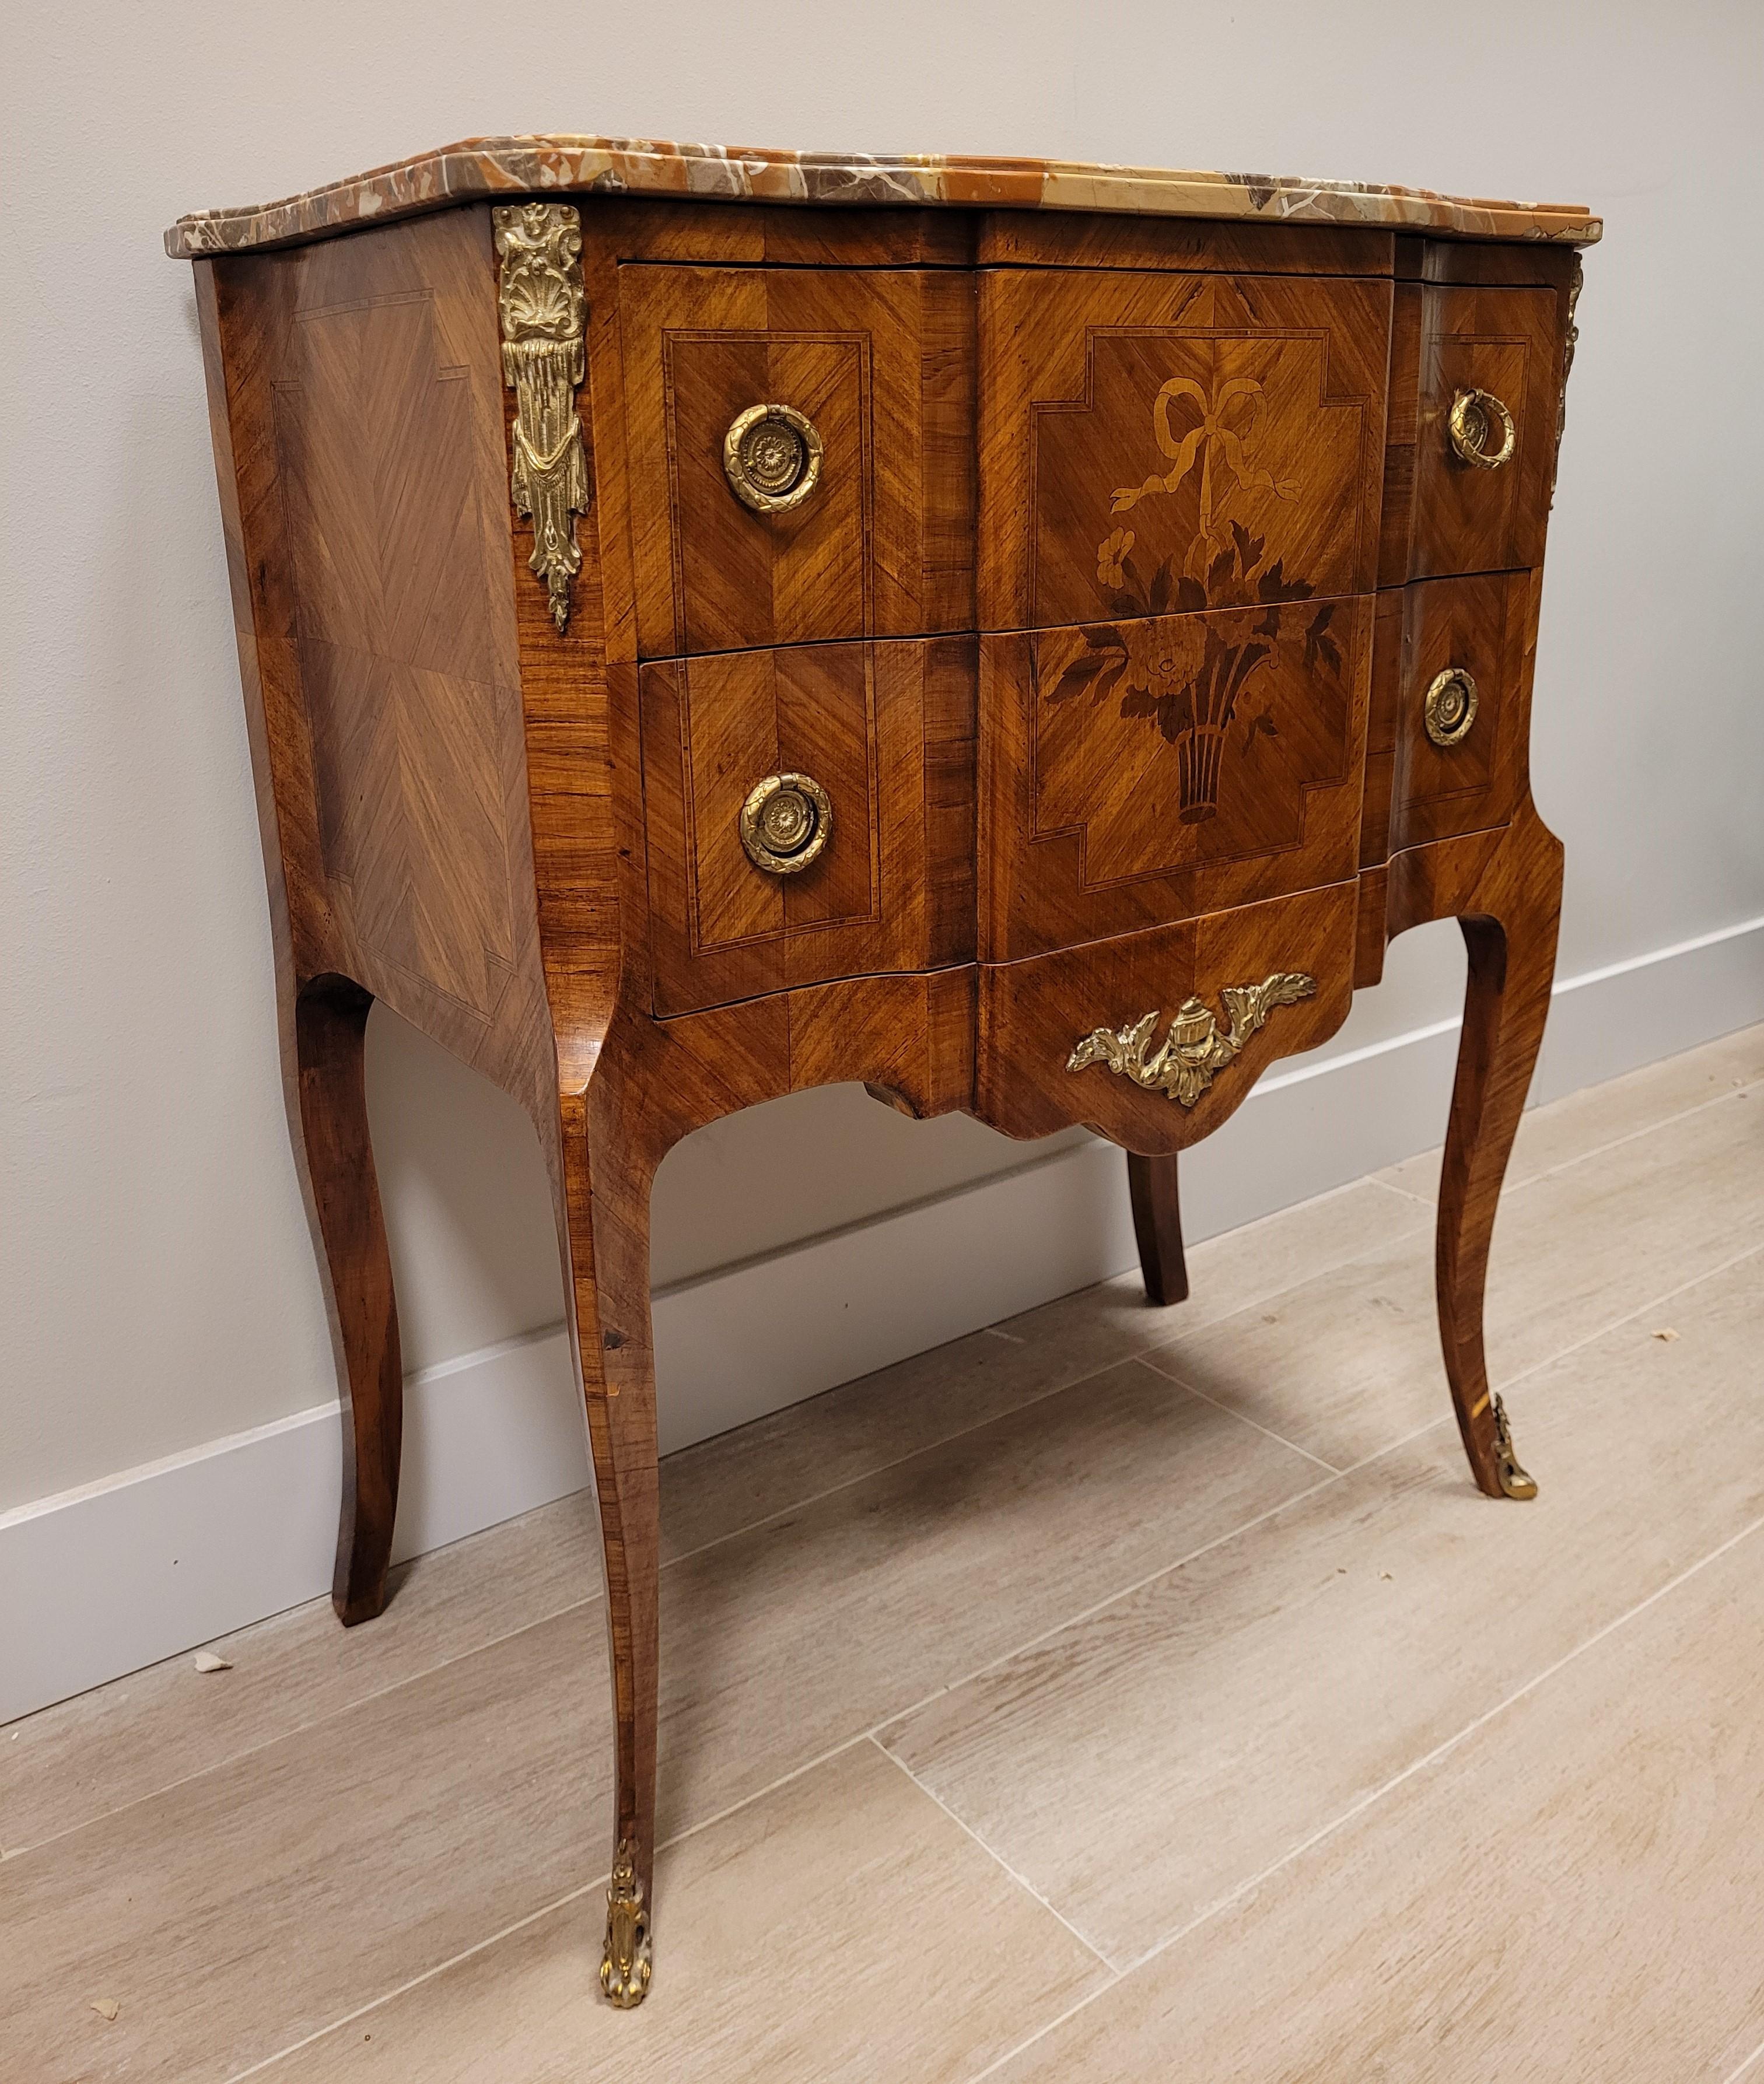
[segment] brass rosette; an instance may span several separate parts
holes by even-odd
[[[769,401],[748,409],[733,420],[723,440],[723,468],[733,492],[750,510],[763,514],[782,513],[798,506],[808,498],[819,482],[824,447],[817,430],[806,416],[788,405]]]
[[[830,839],[833,816],[831,801],[825,788],[805,773],[786,773],[766,776],[749,791],[739,815],[740,841],[752,862],[765,873],[781,876],[800,873],[821,856]]]
[[[1474,679],[1465,668],[1450,667],[1439,674],[1430,684],[1424,700],[1423,723],[1427,737],[1436,746],[1447,751],[1462,743],[1474,725],[1478,710],[1478,693]]]

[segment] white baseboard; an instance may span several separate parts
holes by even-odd
[[[1119,1153],[1092,1142],[941,1197],[657,1294],[655,1315],[661,1445],[668,1452],[1129,1268],[1136,1259]],[[7,1720],[326,1592],[329,1584],[341,1463],[337,1407],[330,1404],[0,1515],[0,1721]],[[1457,1046],[1456,1021],[1266,1078],[1229,1125],[1184,1158],[1185,1196],[1197,1242],[1415,1154],[1440,1141]],[[563,1332],[558,1326],[422,1371],[407,1380],[405,1463],[395,1554],[419,1554],[576,1490],[588,1480],[583,1432]],[[1764,918],[1560,982],[1532,1099],[1550,1099],[1764,1019]]]

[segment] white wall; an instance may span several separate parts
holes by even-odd
[[[1764,520],[1757,112],[1764,78],[1764,11],[1749,0],[1549,6],[1535,0],[1194,6],[1014,0],[1007,4],[497,4],[497,0],[245,0],[231,7],[13,0],[0,74],[0,236],[6,243],[0,913],[0,1510],[309,1408],[332,1395],[330,1353],[286,1137],[276,1065],[269,951],[188,268],[162,257],[159,233],[184,209],[261,200],[471,133],[551,129],[814,146],[1011,152],[1399,180],[1464,193],[1588,201],[1606,217],[1606,243],[1589,255],[1537,671],[1535,793],[1569,848],[1563,968],[1584,972],[1764,914],[1764,689],[1751,619]],[[413,1368],[553,1322],[562,1306],[538,1157],[515,1109],[388,1017],[375,1017],[370,1075]],[[914,1125],[845,1089],[798,1098],[704,1133],[669,1159],[658,1186],[656,1277],[671,1281],[1020,1162],[1027,1154],[965,1120]],[[1399,951],[1387,989],[1361,1002],[1338,1052],[1452,1014],[1462,978],[1454,935],[1429,931]],[[814,1191],[788,1226],[757,1234],[738,1186],[782,1146]],[[1372,1120],[1337,1125],[1348,1154],[1384,1154]],[[1657,1046],[1683,1046],[1698,1011],[1679,1006]],[[1627,1054],[1655,1046],[1644,1018]]]

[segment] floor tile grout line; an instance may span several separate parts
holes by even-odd
[[[977,2084],[1111,1989],[1115,1989],[1208,1923],[1228,1912],[1308,1853],[1373,1810],[1409,1781],[1439,1762],[1584,1655],[1764,1527],[1764,1516],[1760,1516],[1588,1637],[1463,1726],[1250,1876],[1139,1955],[1122,1970],[1118,1982],[1081,1997],[1059,2018],[1039,2029],[989,2066],[965,2080],[965,2084]],[[1732,2084],[1764,2052],[1762,2045],[1725,2083]]]
[[[1749,2072],[1753,2071],[1764,2056],[1764,2042],[1761,2042],[1758,2047],[1723,2081],[1723,2084],[1740,2084],[1740,2081]]]
[[[1106,1595],[1081,1611],[1048,1626],[1033,1636],[937,1688],[909,1705],[890,1713],[873,1726],[871,1733],[881,1740],[880,1733],[916,1715],[935,1701],[1007,1664],[1120,1601],[1132,1597],[1164,1577],[1172,1575],[1219,1547],[1255,1529],[1266,1521],[1338,1483],[1352,1471],[1329,1475],[1137,1579]]]
[[[603,1873],[539,1906],[491,1934],[465,1947],[246,2069],[227,2077],[224,2084],[240,2084],[312,2044],[338,2031],[587,1895],[609,1881],[609,1873]],[[867,1732],[859,1732],[757,1790],[657,1844],[655,1849],[658,1857],[846,1753],[871,1740]]]
[[[602,1874],[528,1913],[344,2014],[244,2069],[230,2073],[223,2084],[241,2084],[360,2020],[587,1895],[610,1880],[609,1874]]]
[[[1313,1453],[1253,1418],[1200,1390],[1192,1381],[1161,1366],[1148,1354],[1141,1357],[1139,1364],[1199,1400],[1285,1447],[1334,1475],[1344,1474],[1342,1468]]]
[[[876,1750],[985,1853],[1015,1885],[1053,1917],[1107,1972],[1111,1983],[1120,1979],[1122,1971],[1044,1895],[1022,1875],[973,1828],[901,1760],[872,1736],[869,1739]]]
[[[1405,1187],[1398,1185],[1379,1175],[1368,1175],[1376,1184],[1382,1187],[1388,1192],[1420,1208],[1431,1210],[1437,1209],[1436,1197],[1420,1195]]]
[[[1061,2013],[995,2057],[982,2069],[970,2073],[963,2079],[963,2084],[984,2084],[1033,2046],[1063,2026],[1066,2023],[1119,1987],[1126,1977],[1118,1975],[1116,1980],[1078,1997]]]
[[[1625,1133],[1574,1157],[1563,1159],[1519,1184],[1523,1189],[1554,1176],[1593,1157],[1601,1155],[1661,1130],[1682,1124],[1693,1117],[1724,1103],[1748,1090],[1745,1086],[1732,1087],[1656,1121]]]
[[[1503,1194],[1520,1192],[1580,1164],[1688,1119],[1737,1095],[1745,1094],[1764,1080],[1742,1081],[1724,1091],[1579,1152],[1523,1179],[1503,1184]],[[1396,1167],[1389,1167],[1364,1177],[1428,1207],[1437,1207],[1437,1195],[1421,1196],[1384,1176]],[[1597,1085],[1579,1089],[1567,1099],[1600,1089]],[[1431,1154],[1432,1146],[1427,1153],[1414,1153],[1410,1158],[1397,1161],[1398,1165],[1414,1162],[1414,1158]]]
[[[1440,1762],[1593,1649],[1622,1630],[1737,1547],[1764,1530],[1764,1515],[1758,1515],[1702,1557],[1605,1623],[1475,1717],[1262,1869],[1239,1883],[1185,1925],[1153,1944],[1130,1963],[1124,1973],[1130,1974],[1238,1902],[1303,1855],[1372,1809],[1410,1780]]]
[[[1081,1387],[1114,1369],[1136,1361],[1143,1361],[1183,1335],[1179,1330],[1166,1337],[1149,1339],[1146,1344],[1130,1346],[1092,1370],[1037,1394],[1021,1404],[932,1440],[921,1442],[902,1455],[867,1469],[842,1482],[778,1508],[774,1511],[664,1560],[664,1569],[702,1555],[726,1542],[732,1541],[894,1468],[919,1456],[1030,1409],[1051,1397]],[[1395,1240],[1386,1238],[1338,1260],[1331,1260],[1293,1281],[1253,1298],[1225,1315],[1209,1319],[1198,1329],[1209,1332],[1227,1324],[1247,1311],[1261,1308],[1312,1281],[1342,1270],[1384,1249]],[[1331,1195],[1366,1183],[1356,1180],[1342,1188],[1327,1190]],[[982,1336],[994,1329],[982,1327]],[[1317,1201],[1327,1198],[1326,1195],[1310,1197]],[[1033,1341],[1020,1340],[1019,1344],[1031,1345]]]

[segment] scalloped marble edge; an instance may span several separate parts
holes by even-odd
[[[265,205],[200,212],[182,217],[164,237],[168,254],[187,258],[304,241],[493,194],[545,192],[845,205],[925,205],[1100,211],[1383,227],[1483,239],[1542,240],[1580,246],[1597,242],[1603,226],[1583,207],[1457,198],[1407,188],[1201,172],[1173,172],[1033,159],[819,154],[577,136],[473,138]]]

